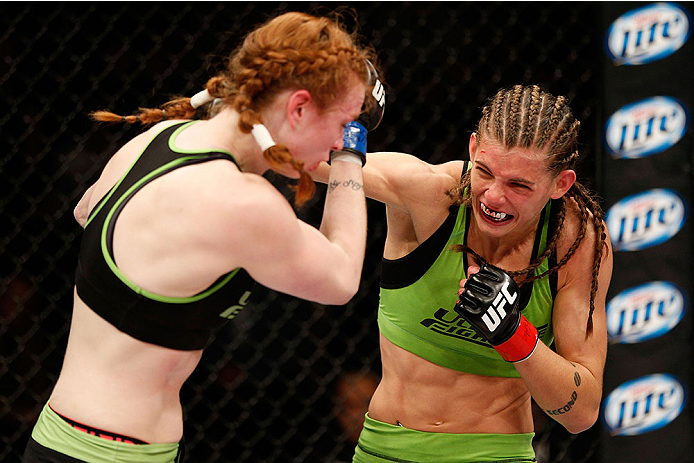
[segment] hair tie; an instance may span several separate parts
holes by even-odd
[[[215,98],[211,96],[207,89],[199,92],[190,98],[190,103],[193,108],[196,109],[205,104],[215,100]]]
[[[276,144],[269,132],[267,128],[262,124],[254,124],[251,133],[263,152],[264,152],[271,147],[276,145]]]

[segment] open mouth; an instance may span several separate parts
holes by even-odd
[[[480,201],[480,208],[482,212],[484,217],[493,222],[500,223],[510,220],[515,216],[502,212],[495,211],[487,207]]]

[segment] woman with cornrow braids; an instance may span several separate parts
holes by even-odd
[[[573,434],[593,426],[598,415],[606,350],[605,299],[612,271],[610,244],[599,205],[576,179],[578,124],[564,98],[556,97],[535,86],[517,86],[499,91],[482,110],[482,117],[469,142],[470,160],[431,165],[404,153],[370,153],[363,174],[367,196],[385,203],[388,228],[383,258],[378,323],[381,334],[382,379],[371,400],[353,462],[411,461],[444,463],[536,461],[532,443],[534,433],[531,400]],[[328,169],[321,166],[316,177],[325,182]]]
[[[358,291],[366,241],[366,210],[362,176],[368,127],[354,120],[383,110],[382,103],[370,101],[377,75],[372,49],[364,47],[335,20],[298,13],[285,13],[252,30],[230,58],[227,70],[209,80],[204,90],[191,97],[178,98],[159,107],[124,116],[103,110],[91,114],[96,121],[139,123],[150,127],[116,152],[73,211],[84,230],[77,268],[71,329],[63,366],[53,391],[36,424],[24,455],[24,462],[183,462],[183,425],[180,389],[197,365],[214,331],[236,316],[248,303],[255,284],[323,304],[344,304]],[[299,206],[312,196],[315,187],[308,173],[330,158],[332,169],[320,230],[299,220],[291,204],[262,174],[270,170],[299,181],[295,200]]]

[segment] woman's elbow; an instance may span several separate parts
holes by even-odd
[[[350,302],[355,295],[358,291],[359,287],[359,281],[355,285],[346,286],[339,291],[336,291],[334,300],[330,305],[344,305]]]
[[[359,279],[352,279],[344,278],[336,281],[334,285],[330,285],[323,298],[319,302],[326,305],[345,305],[355,296],[359,289],[360,281]]]
[[[589,429],[596,423],[599,416],[599,408],[594,408],[596,409],[587,410],[575,416],[570,420],[562,424],[569,433],[574,434],[578,434]]]
[[[80,204],[74,209],[73,214],[74,217],[78,224],[83,228],[85,227],[88,218],[88,214],[86,212],[84,207]]]

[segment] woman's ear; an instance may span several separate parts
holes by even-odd
[[[576,174],[574,170],[568,169],[560,172],[554,180],[554,187],[550,195],[551,199],[557,199],[561,197],[572,187],[576,180]]]
[[[469,156],[471,161],[476,151],[477,145],[477,136],[476,132],[472,132],[469,142]]]
[[[289,122],[292,128],[295,128],[305,118],[307,106],[312,102],[312,97],[309,91],[304,89],[292,91],[287,100],[286,111]]]

